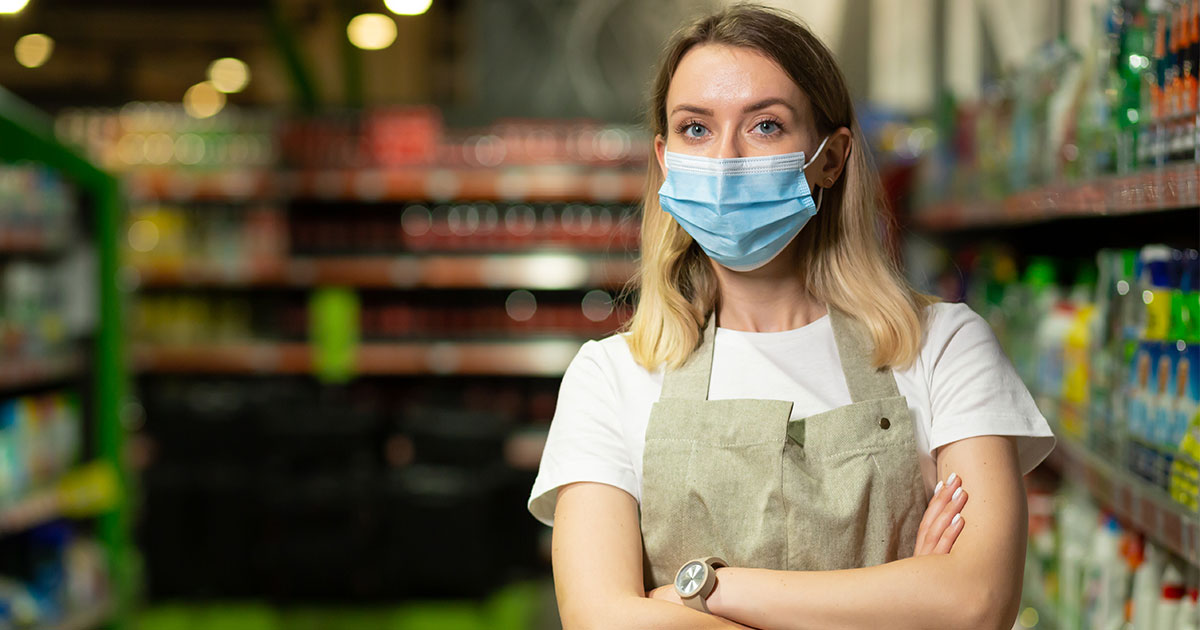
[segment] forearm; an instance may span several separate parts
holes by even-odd
[[[711,630],[745,629],[749,627],[715,615],[709,615],[672,602],[641,597],[628,597],[615,601],[606,602],[597,609],[571,611],[567,606],[560,606],[564,630],[583,630],[620,628],[631,630]]]
[[[987,574],[950,555],[931,555],[905,559],[869,568],[817,572],[730,568],[718,570],[718,585],[707,603],[714,614],[765,630],[860,629],[886,627],[897,630],[928,628],[1010,629],[1016,613],[1019,584],[1014,598],[1012,585],[1000,586],[987,581]]]

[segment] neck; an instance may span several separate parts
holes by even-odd
[[[803,327],[826,314],[826,305],[812,296],[805,288],[802,274],[797,272],[797,263],[792,256],[781,255],[764,267],[750,272],[734,272],[713,262],[721,297],[717,315],[719,327],[748,332],[779,332]]]

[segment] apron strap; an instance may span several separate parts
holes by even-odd
[[[895,397],[900,395],[892,370],[887,367],[877,370],[872,367],[871,358],[874,347],[873,340],[866,328],[861,323],[840,310],[830,305],[828,309],[841,364],[847,386],[853,402]]]
[[[708,396],[714,349],[716,319],[715,314],[710,315],[703,331],[701,344],[680,368],[666,371],[660,398],[678,398],[694,400],[707,400]]]

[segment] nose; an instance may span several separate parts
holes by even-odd
[[[717,153],[714,157],[722,159],[742,157],[742,148],[739,141],[738,134],[730,132],[728,133],[723,133],[721,138],[717,145]]]

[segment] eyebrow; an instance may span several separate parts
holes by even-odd
[[[794,115],[798,113],[795,107],[784,99],[776,97],[770,97],[744,107],[742,113],[748,113],[764,109],[774,105],[782,105],[791,111]],[[688,104],[679,104],[671,112],[671,116],[680,111],[685,111],[706,116],[712,116],[714,112],[710,109]]]

